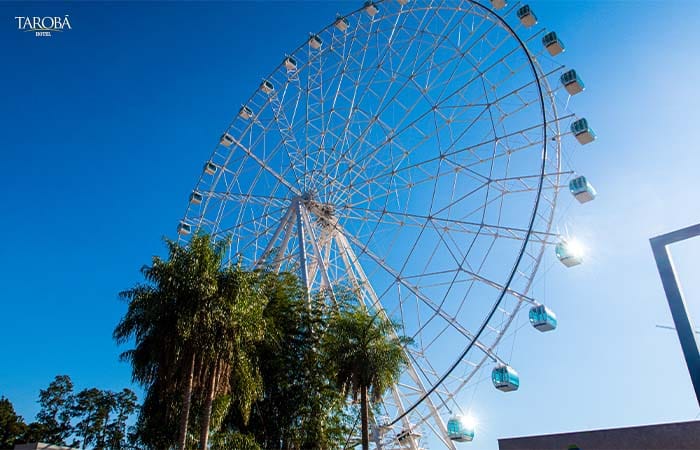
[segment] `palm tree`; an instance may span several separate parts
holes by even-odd
[[[122,353],[121,358],[130,362],[132,366],[132,378],[147,388],[147,396],[157,394],[153,401],[172,408],[177,405],[164,404],[163,399],[171,397],[173,388],[181,391],[181,398],[177,450],[184,450],[198,356],[196,318],[201,309],[217,291],[217,282],[223,256],[223,247],[212,247],[209,236],[197,234],[186,248],[173,241],[167,240],[168,260],[163,260],[157,256],[153,258],[151,266],[144,266],[141,271],[146,281],[120,293],[120,297],[129,302],[128,310],[115,329],[113,335],[117,343],[123,344],[134,338],[135,347]]]
[[[322,351],[326,358],[326,362],[333,372],[337,386],[343,395],[351,395],[355,401],[359,394],[361,407],[362,439],[363,450],[368,450],[369,446],[368,427],[369,401],[378,402],[389,387],[397,382],[402,368],[408,362],[403,347],[411,342],[409,338],[396,336],[395,325],[381,313],[371,315],[365,308],[355,307],[337,311],[331,314],[328,327],[322,339]]]
[[[195,320],[198,332],[197,342],[202,358],[202,383],[205,387],[203,409],[200,421],[200,450],[206,450],[208,445],[212,408],[216,395],[232,394],[233,402],[246,423],[253,403],[262,395],[262,379],[254,357],[256,346],[264,338],[266,326],[263,314],[267,301],[260,286],[258,273],[241,270],[240,266],[224,268],[218,275],[216,295],[213,296]]]

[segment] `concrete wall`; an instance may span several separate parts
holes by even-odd
[[[582,450],[700,450],[700,421],[674,423],[624,428],[566,433],[516,438],[499,439],[499,450],[567,450],[570,445],[576,445]]]

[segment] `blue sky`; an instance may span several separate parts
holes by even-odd
[[[243,102],[286,53],[297,47],[311,31],[324,27],[338,13],[356,9],[357,2],[291,2],[175,3],[0,3],[1,98],[0,179],[4,192],[3,222],[5,241],[0,249],[0,294],[3,321],[0,333],[0,394],[8,397],[29,421],[36,412],[37,393],[57,374],[70,374],[77,386],[119,389],[129,384],[130,367],[118,361],[119,350],[110,335],[125,309],[116,294],[139,280],[138,268],[164,249],[160,237],[175,235],[175,226],[186,208],[188,195],[219,136]],[[590,120],[600,139],[576,153],[575,168],[594,182],[600,196],[591,204],[570,207],[561,223],[585,242],[591,252],[586,265],[567,270],[549,256],[534,294],[556,308],[561,328],[545,336],[526,328],[518,333],[512,361],[522,376],[522,390],[508,395],[489,389],[478,389],[472,409],[481,424],[473,448],[494,449],[498,437],[695,419],[699,413],[675,334],[654,325],[671,323],[647,238],[700,221],[697,141],[700,70],[698,59],[700,4],[694,1],[532,1],[541,23],[558,31],[568,47],[561,61],[578,70],[586,82],[587,92],[575,98],[573,109]],[[693,242],[673,248],[691,310],[700,322],[700,284],[692,269],[700,244]],[[48,39],[17,31],[15,16],[70,15],[73,29]]]

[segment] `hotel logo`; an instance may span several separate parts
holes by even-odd
[[[53,17],[49,16],[44,17],[16,16],[18,30],[26,32],[34,32],[36,37],[48,37],[52,36],[52,32],[60,32],[72,29],[68,14],[63,17],[57,16]]]

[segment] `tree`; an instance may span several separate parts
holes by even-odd
[[[323,352],[327,365],[332,367],[338,389],[345,396],[350,394],[355,401],[360,396],[362,432],[362,450],[369,449],[368,423],[369,415],[369,401],[378,402],[389,387],[397,382],[402,368],[408,362],[403,347],[410,343],[410,339],[396,336],[395,325],[381,313],[372,315],[366,309],[359,307],[342,308],[332,313],[327,330],[322,340]]]
[[[257,281],[258,273],[242,270],[239,265],[221,270],[218,278],[216,294],[201,309],[196,317],[198,346],[202,355],[205,395],[200,420],[200,450],[208,449],[208,442],[213,403],[216,396],[231,394],[232,404],[236,406],[242,417],[247,422],[253,402],[259,398],[262,392],[262,381],[254,356],[255,345],[263,339],[265,332],[265,326],[263,314],[266,302]]]
[[[17,415],[11,402],[6,397],[0,397],[0,448],[12,448],[15,444],[20,442],[27,430],[27,426],[21,416]]]
[[[325,449],[338,447],[347,431],[343,414],[343,399],[335,388],[330,372],[324,365],[319,351],[320,339],[324,332],[327,320],[324,304],[324,298],[320,295],[310,303],[298,277],[291,273],[261,272],[259,279],[267,302],[264,312],[266,330],[265,339],[257,345],[256,352],[263,383],[263,397],[253,404],[249,423],[244,423],[233,411],[225,423],[231,430],[240,430],[253,434],[261,447],[269,450],[290,449]]]
[[[66,445],[66,441],[72,434],[71,416],[73,408],[74,397],[73,396],[73,383],[68,375],[57,375],[45,390],[40,390],[39,401],[41,408],[37,415],[37,422],[43,426],[43,441],[58,445]]]
[[[107,390],[102,390],[95,388],[90,388],[79,392],[75,397],[73,413],[73,418],[80,419],[74,426],[75,436],[82,438],[82,448],[92,447],[96,449],[104,449],[117,450],[127,447],[127,440],[126,423],[129,417],[137,410],[136,396],[132,390],[124,389],[118,393]]]
[[[114,420],[110,421],[106,428],[106,447],[113,450],[125,448],[130,446],[129,441],[129,436],[127,430],[127,420],[137,411],[138,407],[136,394],[128,388],[124,388],[121,392],[116,393],[110,392],[110,394],[114,400],[112,412],[115,414]]]
[[[123,353],[122,357],[132,363],[132,378],[146,387],[147,393],[142,416],[139,424],[142,440],[174,441],[173,437],[163,436],[159,428],[169,423],[177,414],[179,423],[176,447],[181,450],[186,447],[190,422],[200,422],[200,448],[207,449],[213,401],[219,396],[231,393],[232,403],[240,409],[242,416],[247,418],[252,404],[260,394],[260,377],[253,357],[252,344],[264,336],[262,317],[265,300],[257,288],[256,273],[242,270],[239,266],[222,268],[225,242],[213,244],[209,236],[201,234],[193,237],[186,247],[167,240],[169,256],[166,261],[154,256],[152,265],[142,269],[146,282],[121,293],[121,297],[129,301],[128,311],[115,329],[114,336],[119,344],[134,338],[136,347]],[[189,417],[195,400],[198,417]],[[155,413],[157,408],[163,410],[151,417],[144,414]],[[174,392],[180,392],[179,400]]]
[[[106,445],[106,437],[105,433],[109,419],[110,413],[114,405],[112,396],[107,392],[94,388],[90,388],[79,392],[75,397],[75,401],[73,407],[73,417],[80,419],[75,426],[75,434],[83,439],[81,448],[85,449],[91,446],[97,449],[104,449]]]
[[[176,441],[178,450],[185,450],[192,395],[195,385],[195,372],[198,362],[197,334],[195,316],[202,313],[200,308],[216,293],[216,284],[223,253],[221,248],[211,248],[209,236],[196,235],[186,248],[173,241],[166,240],[169,255],[167,261],[155,256],[151,266],[144,266],[141,271],[147,281],[121,293],[120,297],[129,302],[128,311],[114,330],[114,339],[121,344],[135,338],[135,348],[122,353],[122,359],[130,362],[132,366],[132,378],[148,390],[144,412],[153,411],[153,407],[165,408],[154,423],[147,414],[140,421],[140,432],[147,434],[141,438],[147,442],[151,433],[164,446],[163,439]],[[179,426],[164,428],[170,430],[180,429],[177,435],[163,435],[163,421],[171,421],[177,409]],[[180,391],[179,402],[174,393]]]

